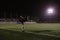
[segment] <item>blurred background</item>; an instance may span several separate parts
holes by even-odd
[[[58,0],[21,0],[19,1],[1,1],[0,6],[0,21],[16,21],[18,17],[19,18],[21,16],[23,16],[24,17],[26,21],[30,21],[31,22],[32,21],[40,23],[42,22],[46,23],[47,21],[47,23],[52,22],[53,23],[58,22],[56,23],[60,22],[60,7],[59,9],[60,5],[60,1]],[[50,7],[50,6],[56,9],[55,11],[56,11],[54,16],[52,16],[46,15],[46,12],[45,12],[48,7]]]

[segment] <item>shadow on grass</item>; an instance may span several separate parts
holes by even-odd
[[[10,30],[4,29],[0,29],[0,40],[59,40],[60,38],[52,37],[41,35],[40,35],[29,33],[17,31]]]

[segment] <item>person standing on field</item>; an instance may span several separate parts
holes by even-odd
[[[21,30],[22,28],[22,32],[24,32],[24,24],[25,20],[21,15],[19,19],[19,20],[22,25]]]

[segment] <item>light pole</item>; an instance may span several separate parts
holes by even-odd
[[[50,23],[52,19],[55,13],[55,12],[54,8],[50,7],[49,8],[48,7],[46,11],[48,18],[48,19]]]

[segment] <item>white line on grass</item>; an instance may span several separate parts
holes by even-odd
[[[41,35],[49,36],[54,37],[59,37],[60,39],[60,36],[48,34],[42,33],[38,33],[30,32],[26,32],[29,33]]]

